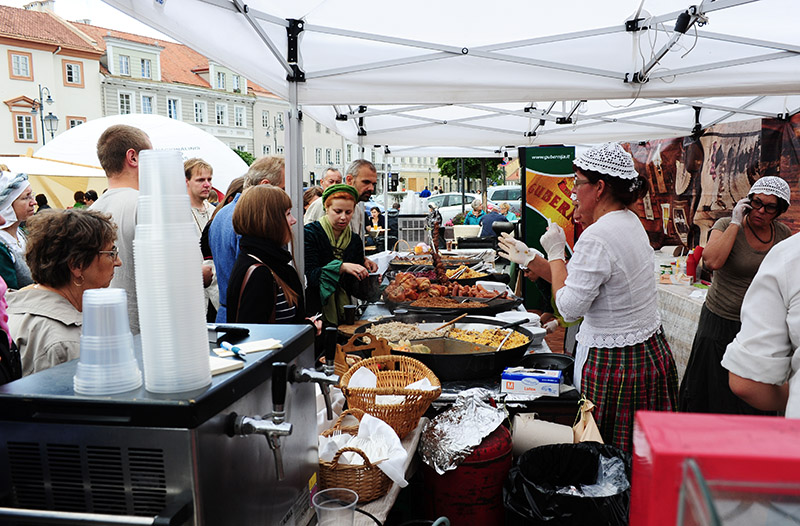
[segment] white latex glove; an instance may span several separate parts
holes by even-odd
[[[527,268],[528,264],[534,259],[537,254],[543,256],[539,251],[526,246],[523,242],[516,239],[504,231],[498,240],[501,257],[518,264],[522,268]]]
[[[735,224],[741,226],[745,215],[751,210],[750,199],[746,197],[738,201],[734,208],[732,213],[731,224]]]
[[[547,253],[548,260],[551,261],[558,259],[565,260],[566,235],[562,228],[557,223],[552,223],[544,234],[540,237],[540,243]]]
[[[544,324],[543,327],[546,331],[547,335],[553,333],[557,329],[559,324],[557,319],[555,319]]]

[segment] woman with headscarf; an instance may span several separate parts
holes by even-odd
[[[362,264],[364,260],[364,249],[360,237],[352,232],[349,225],[359,198],[355,188],[345,184],[335,184],[327,188],[323,193],[322,199],[325,215],[317,221],[305,225],[305,272],[307,280],[306,302],[308,315],[322,311],[325,326],[339,325],[344,319],[344,306],[351,303],[350,296],[354,290],[357,282],[367,277],[370,272]]]
[[[772,414],[753,408],[734,394],[729,386],[728,372],[720,363],[727,348],[741,328],[742,303],[749,287],[767,253],[778,243],[791,236],[790,229],[776,219],[790,206],[790,188],[787,182],[775,175],[759,178],[752,186],[746,197],[738,201],[730,216],[716,220],[702,255],[704,267],[713,271],[713,279],[702,309],[690,356],[680,389],[680,411],[738,414]]]
[[[0,275],[6,283],[9,289],[19,289],[33,283],[30,270],[25,260],[25,252],[27,244],[27,238],[20,225],[33,215],[36,202],[26,174],[20,173],[15,175],[9,172],[3,172],[0,176],[0,213],[6,221],[0,227]]]
[[[464,220],[464,225],[480,225],[480,221],[485,214],[484,210],[483,212],[482,202],[478,197],[472,201],[471,206],[472,210],[467,213]]]
[[[29,220],[29,236],[26,257],[36,283],[20,290],[8,293],[9,326],[14,340],[21,353],[23,377],[78,357],[80,353],[83,291],[91,289],[108,287],[114,274],[115,268],[122,265],[115,243],[117,230],[109,215],[86,209],[44,211]]]
[[[559,312],[566,321],[583,320],[577,336],[578,348],[575,369],[575,385],[596,405],[595,418],[604,441],[631,452],[634,413],[638,410],[677,410],[677,370],[669,347],[664,337],[658,310],[656,283],[653,275],[654,255],[646,233],[637,215],[627,208],[648,192],[648,181],[636,172],[631,155],[616,143],[608,143],[585,152],[573,162],[575,170],[574,191],[580,216],[590,223],[577,242],[568,267],[565,261],[566,233],[556,224],[551,225],[540,241],[548,256],[553,295]]]

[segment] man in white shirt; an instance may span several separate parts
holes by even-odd
[[[728,346],[721,363],[729,372],[729,384],[734,393],[755,408],[767,411],[784,411],[787,418],[800,418],[800,355],[797,351],[800,346],[800,276],[797,271],[800,261],[800,235],[796,234],[774,246],[764,259],[744,298],[741,311],[741,330]]]
[[[187,189],[190,200],[190,207],[199,240],[205,227],[213,214],[214,206],[207,200],[212,188],[213,169],[210,164],[199,158],[193,158],[184,162],[184,167]],[[218,289],[215,277],[213,260],[205,260],[202,266],[204,290],[206,300],[206,311],[208,311],[209,300],[215,309],[219,309]]]
[[[123,264],[120,268],[116,269],[110,286],[125,289],[127,293],[130,327],[133,334],[140,333],[135,278],[135,271],[133,245],[135,234],[139,189],[139,154],[141,150],[152,149],[152,143],[145,132],[135,127],[124,125],[114,125],[105,130],[98,140],[97,147],[98,158],[108,180],[108,190],[90,208],[110,214],[118,229],[116,245]]]
[[[308,224],[318,220],[324,215],[324,209],[321,202],[321,199],[317,199],[309,205],[308,209],[304,212],[304,224]],[[338,184],[342,183],[342,175],[340,171],[333,167],[329,167],[326,171],[324,176],[320,182],[320,185],[323,191],[333,184]]]

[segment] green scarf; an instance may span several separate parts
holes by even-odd
[[[350,298],[340,285],[339,281],[343,255],[352,238],[352,232],[348,225],[337,240],[328,216],[323,216],[319,221],[333,249],[334,259],[323,267],[320,279],[320,296],[322,305],[323,319],[331,325],[338,325],[340,319],[344,319],[344,306],[350,304]]]

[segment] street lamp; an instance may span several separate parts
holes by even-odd
[[[49,132],[52,139],[58,126],[58,118],[50,111],[46,117],[44,114],[44,103],[51,105],[54,101],[51,96],[50,90],[46,87],[39,85],[39,99],[34,99],[31,111],[33,115],[37,115],[37,106],[40,118],[42,133],[42,138],[43,146],[45,143],[45,130]],[[44,99],[44,94],[48,95],[46,99]]]

